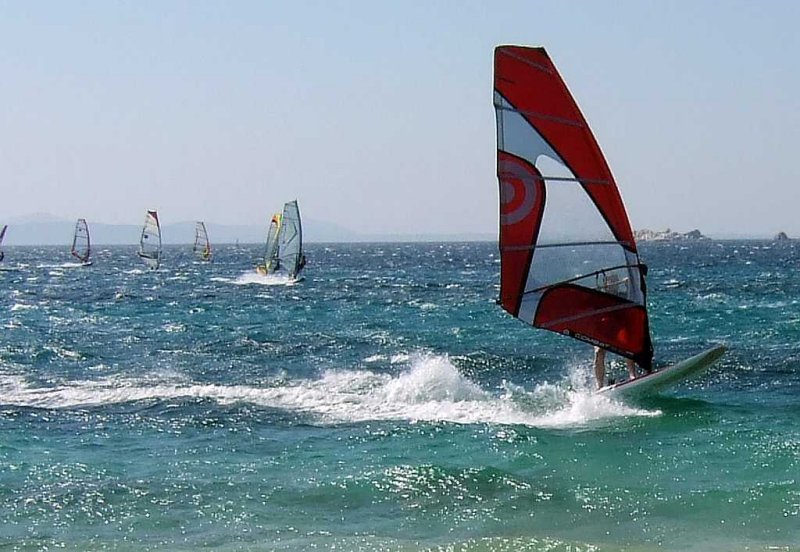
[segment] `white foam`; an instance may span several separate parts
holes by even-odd
[[[446,355],[413,356],[407,370],[396,376],[364,370],[329,370],[319,378],[289,380],[284,377],[261,386],[199,384],[158,375],[139,379],[113,377],[92,381],[79,381],[56,387],[32,387],[22,375],[0,376],[0,404],[46,408],[73,408],[115,404],[146,400],[208,399],[224,404],[245,403],[306,413],[316,416],[321,423],[362,422],[376,420],[441,421],[467,424],[512,424],[555,428],[581,426],[605,419],[619,417],[660,415],[658,411],[639,410],[592,393],[588,388],[570,389],[566,382],[541,384],[531,391],[512,384],[504,384],[500,394],[484,389],[461,373]]]
[[[184,324],[178,323],[167,323],[162,326],[163,330],[168,333],[180,333],[185,332],[187,328]]]
[[[81,268],[84,266],[82,263],[72,262],[63,262],[65,263],[51,264],[43,264],[37,265],[37,268],[42,269],[60,269]]]
[[[261,275],[254,271],[249,271],[242,274],[238,277],[234,279],[230,279],[224,280],[228,283],[231,283],[235,285],[248,285],[253,284],[269,286],[290,286],[295,284],[296,280],[289,278],[288,275],[282,274]]]

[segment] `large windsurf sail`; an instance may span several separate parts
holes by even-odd
[[[89,262],[91,251],[90,237],[87,223],[85,219],[79,218],[76,223],[71,250],[71,254],[78,259],[81,263],[86,264]]]
[[[6,233],[8,227],[7,225],[3,225],[1,230],[0,228],[0,263],[4,258],[4,253],[2,249],[1,249],[4,237]]]
[[[196,222],[195,240],[193,250],[196,256],[203,260],[208,261],[211,259],[211,248],[210,243],[204,222],[200,221]]]
[[[153,270],[157,269],[160,265],[161,253],[161,233],[159,220],[156,210],[148,211],[147,212],[140,239],[140,244],[138,254],[149,268]]]
[[[296,278],[305,265],[305,259],[302,248],[302,229],[299,208],[296,200],[285,204],[282,217],[280,236],[280,259],[290,278]]]
[[[495,49],[494,103],[497,126],[497,169],[500,191],[500,225],[501,281],[499,302],[507,312],[529,324],[588,342],[633,360],[647,369],[651,366],[653,353],[646,307],[645,267],[640,261],[633,233],[616,183],[591,130],[544,48],[501,46]]]
[[[263,264],[257,267],[258,272],[266,275],[274,272],[280,267],[279,250],[279,240],[282,222],[282,215],[277,213],[272,216],[268,230]]]

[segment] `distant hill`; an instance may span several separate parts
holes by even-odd
[[[303,226],[305,242],[394,242],[407,241],[411,242],[476,241],[493,241],[498,238],[492,234],[361,234],[327,221],[305,220]],[[48,214],[37,213],[0,222],[9,226],[4,245],[69,245],[72,240],[75,222],[61,219]],[[99,223],[88,220],[92,243],[100,245],[137,245],[142,227],[138,224],[111,224]],[[205,222],[212,243],[262,243],[266,237],[267,225],[227,225]],[[162,227],[162,239],[165,244],[184,244],[194,242],[195,221],[167,224]]]
[[[75,221],[32,220],[20,217],[23,221],[17,222],[10,220],[4,245],[69,245],[72,240]],[[92,242],[99,245],[118,245],[138,243],[142,226],[137,224],[111,224],[97,223],[88,220]],[[224,225],[212,223],[205,223],[212,243],[259,243],[265,240],[267,228],[254,225]],[[361,237],[349,230],[331,223],[310,220],[304,223],[304,232],[306,241],[359,241]],[[194,242],[195,222],[180,222],[162,226],[162,239],[165,244],[178,244]]]

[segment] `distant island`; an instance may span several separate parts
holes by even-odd
[[[787,241],[791,240],[785,232],[781,231],[775,236],[774,241]]]
[[[677,232],[667,228],[666,230],[660,231],[656,231],[648,229],[641,229],[634,232],[636,241],[661,241],[684,240],[708,240],[709,238],[696,229],[685,233]]]

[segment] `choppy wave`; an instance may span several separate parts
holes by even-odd
[[[100,251],[91,270],[36,270],[37,263],[71,260],[62,248],[15,248],[3,263],[26,261],[27,271],[0,277],[0,417],[4,438],[0,461],[6,493],[0,493],[0,540],[20,549],[95,549],[120,547],[120,535],[129,535],[132,549],[306,549],[555,550],[581,549],[692,550],[764,549],[800,542],[798,501],[800,357],[799,247],[760,249],[739,244],[642,244],[641,254],[651,268],[649,310],[658,364],[691,356],[719,340],[732,346],[709,376],[677,386],[644,404],[624,404],[593,394],[588,345],[522,324],[496,307],[499,256],[495,244],[332,244],[309,247],[309,280],[295,287],[282,277],[259,277],[251,268],[262,247],[217,247],[214,262],[197,265],[189,247],[172,246],[160,271],[152,274],[135,257],[135,246]]]
[[[86,268],[88,265],[78,262],[64,262],[62,263],[57,263],[43,264],[37,265],[37,268],[42,269],[63,269],[82,268]]]
[[[655,416],[661,412],[634,408],[595,394],[589,389],[553,384],[542,384],[529,391],[507,383],[499,390],[488,390],[463,375],[447,356],[426,355],[414,357],[407,369],[396,376],[367,370],[328,370],[316,379],[282,380],[274,386],[257,386],[143,381],[126,377],[74,382],[56,387],[34,387],[22,375],[0,376],[0,404],[53,409],[100,406],[148,400],[165,401],[184,399],[209,399],[221,404],[244,403],[312,414],[324,423],[363,422],[374,420],[400,420],[436,422],[505,424],[555,428],[577,426],[609,418],[629,416]]]

